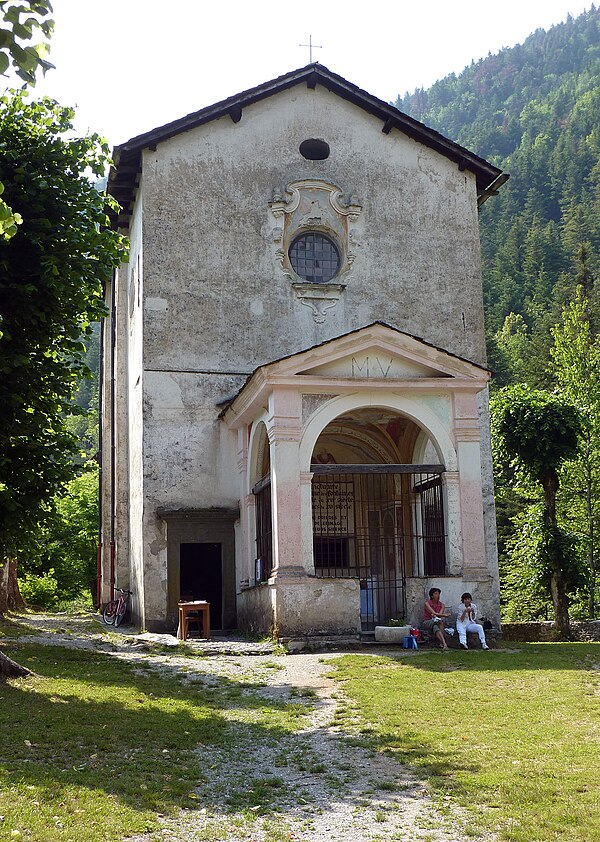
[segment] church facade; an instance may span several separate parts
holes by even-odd
[[[112,222],[131,237],[130,256],[106,291],[109,310],[103,329],[102,446],[102,522],[99,586],[104,601],[116,586],[130,588],[135,621],[149,630],[175,630],[179,599],[209,599],[213,629],[239,628],[286,637],[359,633],[403,616],[417,622],[425,593],[435,583],[447,604],[457,604],[464,589],[472,592],[483,613],[498,623],[499,601],[489,427],[478,220],[478,208],[506,179],[499,169],[316,63],[291,73],[117,146],[108,188],[123,208]]]

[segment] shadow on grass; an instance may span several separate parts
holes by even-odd
[[[246,691],[236,682],[220,677],[208,688],[195,681],[186,687],[170,676],[136,674],[132,666],[99,653],[19,643],[4,647],[7,654],[36,672],[36,677],[0,684],[0,789],[35,787],[38,801],[53,804],[69,799],[74,788],[113,797],[137,811],[169,812],[176,806],[196,807],[194,788],[202,778],[202,767],[212,762],[213,754],[234,749],[236,713],[255,742],[275,745],[289,733],[289,720],[301,715],[306,707],[268,699]],[[252,691],[258,687],[249,683],[243,686]]]
[[[0,617],[0,641],[2,641],[3,637],[8,637],[12,639],[28,635],[34,635],[40,633],[32,627],[24,627],[21,622],[13,620],[6,616]]]

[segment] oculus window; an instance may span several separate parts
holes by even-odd
[[[294,240],[289,250],[289,258],[293,269],[297,275],[306,281],[317,283],[325,283],[332,279],[338,272],[340,267],[340,257],[338,249],[331,239],[319,233],[302,234]]]

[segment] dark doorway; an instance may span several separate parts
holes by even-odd
[[[180,543],[180,598],[186,600],[200,599],[210,602],[211,629],[222,629],[222,543]]]

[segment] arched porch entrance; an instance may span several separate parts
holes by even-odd
[[[317,439],[311,459],[314,574],[324,578],[350,577],[359,579],[361,591],[361,626],[366,630],[406,615],[406,578],[416,576],[443,576],[446,571],[446,545],[447,537],[443,482],[444,468],[428,435],[411,419],[387,408],[365,407],[346,412],[327,424]]]

